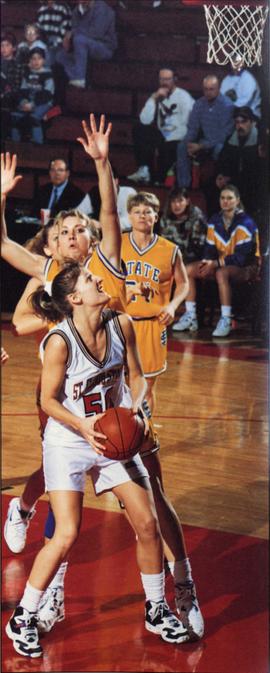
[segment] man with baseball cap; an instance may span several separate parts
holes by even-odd
[[[262,174],[262,161],[260,155],[258,136],[258,130],[256,126],[253,112],[251,108],[247,106],[243,106],[234,108],[234,130],[231,136],[227,140],[221,153],[218,164],[218,176],[229,176],[230,182],[238,187],[245,209],[250,214],[254,214],[259,207],[259,191]]]

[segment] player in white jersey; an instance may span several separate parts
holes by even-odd
[[[192,577],[190,563],[187,557],[182,529],[178,518],[163,491],[161,469],[156,453],[151,453],[156,447],[147,439],[150,456],[144,453],[143,458],[150,475],[156,505],[164,539],[169,547],[171,554],[166,550],[169,561],[169,567],[174,579],[177,609],[181,619],[186,625],[191,639],[202,637],[203,631],[203,621],[196,597],[194,584]],[[64,597],[63,588],[67,562],[63,562],[60,566],[43,598],[43,602],[40,606],[38,628],[43,631],[49,631],[56,622],[64,619]],[[59,248],[63,249],[64,256],[79,255],[83,255],[85,248],[85,232],[79,233],[81,222],[77,223],[76,218],[65,215],[59,229]],[[14,158],[11,167],[7,155],[7,167],[2,160],[2,181],[4,177],[2,195],[11,190],[15,180],[15,163]],[[20,515],[16,506],[16,518],[13,526],[14,510],[10,514],[4,527],[11,529],[12,536],[18,537],[19,523],[23,531],[23,547],[25,543],[25,536],[26,528],[24,521],[17,519]],[[102,151],[108,137],[108,132],[104,133],[104,124],[97,134],[92,118],[90,118],[92,133],[87,129],[87,144],[85,148],[87,152],[91,153],[92,134],[96,137],[101,135]],[[116,234],[113,247],[106,253],[115,268],[120,264],[120,251],[117,247],[119,239]],[[46,535],[49,539],[53,534],[54,526],[53,517],[49,515],[46,527]],[[32,259],[27,258],[24,270],[31,273]],[[110,231],[104,236],[103,245],[107,242],[110,247]],[[114,261],[109,255],[114,253],[119,250],[119,260]],[[108,206],[105,210],[104,229],[107,225],[108,211]],[[17,499],[13,499],[9,505],[15,504]],[[11,247],[13,242],[9,241],[7,247]],[[6,247],[6,241],[4,241],[3,253]],[[94,142],[94,151],[96,157],[96,148]],[[17,254],[19,247],[15,245]],[[19,265],[17,257],[15,262]]]
[[[137,558],[146,599],[145,606],[145,628],[159,635],[167,642],[180,643],[189,640],[189,633],[169,609],[165,597],[162,543],[148,474],[138,453],[132,460],[120,462],[104,457],[102,443],[103,435],[95,431],[95,422],[112,402],[119,405],[126,400],[126,387],[124,383],[124,366],[128,367],[130,387],[130,403],[135,414],[141,409],[146,387],[136,345],[136,339],[131,319],[125,313],[114,317],[104,309],[110,297],[103,291],[101,279],[92,275],[76,262],[70,262],[55,278],[51,286],[52,297],[42,288],[33,295],[34,308],[43,316],[56,323],[64,315],[64,321],[49,333],[43,342],[44,357],[41,392],[42,407],[50,418],[46,427],[43,446],[45,482],[56,523],[54,535],[38,554],[34,562],[22,599],[7,624],[6,633],[13,641],[14,649],[23,656],[38,657],[42,655],[36,624],[38,606],[44,592],[61,561],[65,558],[79,533],[82,509],[85,473],[90,470],[97,495],[109,489],[124,503],[137,536]],[[96,413],[91,392],[98,393],[101,413]],[[148,423],[145,417],[145,429],[147,433]]]

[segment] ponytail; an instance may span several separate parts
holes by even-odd
[[[35,292],[30,295],[29,300],[36,315],[51,322],[56,323],[62,320],[64,316],[59,310],[56,305],[52,297],[44,287],[45,286],[39,286]]]
[[[73,309],[67,295],[74,293],[78,279],[82,271],[82,266],[77,262],[73,261],[66,264],[62,270],[57,274],[51,284],[47,281],[45,287],[41,286],[31,295],[30,300],[35,314],[52,322],[58,322],[64,318],[72,316]]]

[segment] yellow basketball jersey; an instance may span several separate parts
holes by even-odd
[[[148,299],[142,296],[135,296],[128,305],[126,310],[133,317],[150,317],[159,315],[161,308],[169,302],[173,279],[173,267],[177,253],[177,246],[164,238],[154,234],[151,240],[146,247],[142,250],[136,245],[132,232],[122,234],[122,245],[121,254],[126,266],[126,284],[132,286],[136,282],[144,282],[152,291]]]
[[[126,282],[130,286],[136,282],[142,282],[148,285],[152,291],[149,300],[141,296],[135,296],[127,306],[126,311],[132,317],[145,378],[157,376],[166,370],[167,345],[167,329],[157,321],[162,307],[169,303],[173,279],[173,267],[177,254],[177,246],[169,241],[154,234],[151,240],[143,250],[139,249],[134,240],[132,233],[122,234],[122,247],[121,254],[125,264],[127,273]]]

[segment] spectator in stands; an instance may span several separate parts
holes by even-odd
[[[23,66],[18,63],[15,58],[17,41],[15,36],[12,32],[7,32],[1,36],[1,130],[2,138],[4,139],[10,135],[10,114],[16,103],[16,99],[22,80],[24,70]]]
[[[48,59],[48,52],[47,47],[44,41],[40,39],[40,34],[39,27],[34,23],[29,23],[25,25],[24,35],[25,39],[19,43],[17,48],[16,59],[25,66],[28,65],[30,56],[30,51],[36,47],[43,49],[45,53],[46,63]]]
[[[244,204],[245,210],[250,214],[255,214],[259,206],[261,188],[264,164],[260,155],[260,146],[258,136],[258,130],[255,123],[255,119],[251,108],[245,106],[243,107],[234,109],[234,122],[235,128],[232,134],[225,144],[218,161],[218,177],[229,176],[231,182],[237,186],[241,194],[241,198]]]
[[[186,135],[188,119],[194,103],[193,99],[189,93],[176,85],[177,77],[172,69],[163,67],[159,72],[159,87],[147,100],[140,114],[140,121],[133,129],[135,155],[138,168],[136,172],[128,176],[131,181],[149,183],[151,179],[161,183],[165,181],[166,174],[175,162],[178,142]],[[155,176],[154,161],[154,156],[156,148],[158,150],[157,171]]]
[[[85,88],[88,62],[93,60],[104,61],[111,59],[117,46],[117,38],[115,28],[115,11],[103,0],[77,0],[77,4],[72,13],[72,27],[71,32],[66,34],[63,44],[63,48],[57,52],[56,59],[64,68],[71,85],[81,88]]]
[[[192,204],[188,191],[184,188],[175,187],[170,193],[162,216],[160,222],[160,234],[172,242],[178,245],[181,251],[184,263],[187,264],[202,259],[205,243],[207,224],[205,216],[200,208]]]
[[[232,61],[231,68],[231,74],[228,75],[222,80],[220,89],[221,93],[231,100],[235,106],[240,107],[246,106],[250,107],[256,120],[261,119],[261,93],[259,85],[255,78],[248,70],[244,68],[244,60],[239,53],[237,54]]]
[[[119,175],[114,166],[111,164],[113,172],[114,180],[115,185],[117,193],[117,209],[121,228],[122,232],[131,230],[131,226],[129,217],[127,209],[127,201],[129,196],[133,196],[137,193],[135,189],[129,186],[124,186],[120,185],[120,180]],[[89,194],[93,209],[92,217],[99,221],[100,207],[101,203],[99,190],[98,185],[94,185],[91,190]]]
[[[211,279],[217,282],[221,307],[221,317],[213,333],[214,337],[227,337],[231,331],[232,299],[232,283],[245,283],[251,279],[255,279],[258,272],[259,249],[258,238],[258,229],[252,218],[243,211],[239,191],[235,186],[229,184],[221,190],[220,201],[221,211],[211,217],[208,226],[204,257],[201,261],[192,263],[187,266],[189,281],[189,292],[185,301],[186,311],[180,319],[173,326],[173,330],[181,332],[187,330],[193,332],[197,331],[198,327],[196,308],[196,279]]]
[[[49,173],[50,181],[40,188],[36,196],[34,204],[34,210],[33,214],[38,217],[40,216],[40,209],[50,210],[50,217],[55,217],[59,211],[73,209],[78,209],[87,215],[92,213],[92,206],[90,198],[77,186],[70,180],[70,172],[68,164],[66,160],[57,156],[51,160],[49,166]]]
[[[37,11],[37,23],[48,46],[51,66],[54,62],[57,49],[62,46],[63,40],[66,34],[71,28],[71,10],[67,2],[61,2],[53,0],[45,0]]]
[[[54,82],[50,68],[45,67],[45,51],[36,46],[30,53],[29,66],[25,74],[18,94],[17,107],[17,111],[11,113],[11,136],[13,141],[20,141],[23,133],[30,132],[31,141],[42,145],[44,138],[42,123],[44,117],[48,111],[53,106],[54,88]]]
[[[225,186],[231,182],[230,177],[226,175],[219,173],[216,176],[216,172],[214,175],[209,178],[202,188],[206,201],[206,208],[208,217],[209,217],[218,211],[220,207],[220,195],[221,191]]]
[[[219,90],[219,81],[217,77],[213,75],[208,75],[203,80],[203,96],[196,101],[192,110],[188,123],[188,129],[185,139],[179,143],[177,151],[177,182],[180,187],[189,187],[191,183],[191,165],[192,161],[202,162],[208,157],[215,161],[217,160],[220,153],[227,138],[231,133],[233,129],[233,105],[230,100],[221,94]]]
[[[149,4],[151,8],[156,9],[162,6],[163,0],[149,0]],[[128,9],[129,7],[129,0],[118,0],[118,4],[120,8],[124,9]]]

